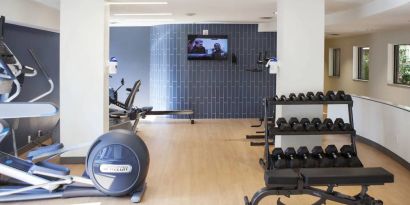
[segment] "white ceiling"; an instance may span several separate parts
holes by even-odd
[[[138,17],[128,16],[112,16],[113,21],[121,22],[122,21],[132,21],[136,21],[142,19],[162,19],[173,20],[173,22],[184,23],[220,22],[235,23],[255,23],[268,22],[273,20],[265,20],[260,17],[271,17],[275,20],[276,0],[164,0],[168,2],[168,5],[111,5],[111,15],[119,14],[146,13],[172,13],[172,16],[161,16],[157,17],[153,16]],[[326,14],[342,11],[353,8],[372,1],[374,0],[326,0]],[[109,0],[112,2],[120,2],[126,0]],[[195,13],[195,16],[187,16],[188,13]]]
[[[252,23],[275,22],[276,0],[106,0],[111,2],[150,1],[167,1],[168,5],[111,5],[111,20],[114,26],[136,26],[151,25],[169,23]],[[326,32],[347,35],[366,33],[387,29],[410,25],[410,0],[325,0],[326,4]],[[138,13],[173,13],[169,16],[118,16],[115,14],[136,14]],[[58,9],[60,0],[33,0]],[[195,13],[195,16],[188,16],[187,13]],[[272,17],[272,19],[261,19],[261,17]]]

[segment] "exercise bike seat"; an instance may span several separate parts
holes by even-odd
[[[151,106],[146,106],[148,107],[144,107],[140,108],[142,112],[149,112],[153,110],[153,107]]]
[[[36,157],[42,155],[46,153],[54,152],[55,151],[63,148],[65,146],[61,143],[55,143],[57,144],[47,145],[49,146],[40,147],[34,150],[29,152],[27,155],[27,159],[31,160]]]
[[[112,118],[123,118],[128,116],[128,112],[127,111],[123,111],[117,110],[113,112],[111,112],[109,113],[109,117]]]

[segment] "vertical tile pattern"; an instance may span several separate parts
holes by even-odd
[[[251,72],[244,70],[255,68],[259,52],[267,51],[271,55],[276,56],[276,33],[270,32],[257,33],[257,25],[251,24],[180,24],[176,25],[163,25],[151,27],[150,39],[151,43],[150,78],[150,98],[155,110],[172,109],[170,110],[194,109],[196,118],[247,118],[260,117],[263,111],[262,102],[263,97],[275,95],[275,76],[268,74],[267,69],[263,72]],[[230,57],[225,61],[187,61],[187,35],[192,34],[201,34],[204,29],[209,30],[209,35],[228,35],[229,41],[229,53],[237,56],[238,64],[233,64]]]

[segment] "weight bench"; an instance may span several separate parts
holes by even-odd
[[[367,194],[368,186],[373,185],[382,185],[386,183],[392,183],[394,180],[394,176],[389,172],[382,168],[303,168],[301,169],[283,169],[269,170],[265,171],[265,181],[266,187],[256,192],[251,201],[245,196],[244,200],[246,205],[258,205],[263,198],[273,195],[282,195],[288,197],[291,195],[300,195],[307,194],[321,198],[312,205],[318,205],[325,204],[326,200],[330,200],[344,204],[355,205],[380,205],[384,202],[375,199]],[[362,188],[361,192],[354,196],[350,196],[337,192],[332,189],[337,186],[361,186]],[[312,186],[327,186],[326,190],[315,188]],[[278,205],[284,205],[279,198],[277,202]]]

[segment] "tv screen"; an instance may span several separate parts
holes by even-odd
[[[188,55],[188,60],[226,60],[228,57],[228,39],[227,35],[188,35],[188,41],[187,45]]]

